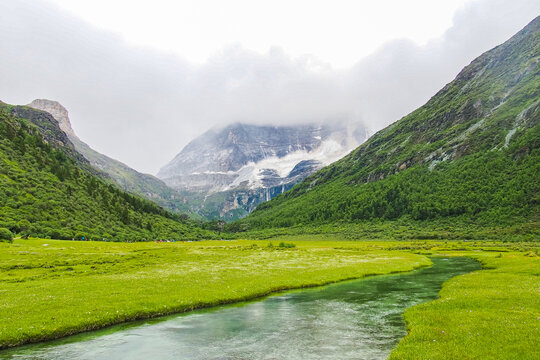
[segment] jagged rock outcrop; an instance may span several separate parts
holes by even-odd
[[[49,113],[45,111],[36,111],[26,106],[9,106],[11,115],[28,120],[38,128],[44,140],[52,145],[57,145],[63,147],[65,151],[75,158],[79,163],[80,165],[84,166],[88,164],[88,162],[76,149],[68,135],[62,131],[57,120]]]
[[[61,130],[67,135],[74,138],[79,139],[75,134],[73,130],[69,119],[69,115],[67,109],[58,102],[46,99],[35,99],[29,104],[27,106],[47,112],[53,116],[56,120]]]

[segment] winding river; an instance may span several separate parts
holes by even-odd
[[[268,297],[257,301],[192,312],[164,318],[117,326],[103,330],[79,335],[55,341],[25,346],[0,352],[0,359],[204,359],[367,359],[385,359],[406,333],[402,315],[405,309],[436,298],[443,282],[455,276],[480,269],[480,264],[468,258],[441,258],[433,257],[434,266],[402,274],[377,276],[361,280],[353,280],[317,288],[288,292]]]

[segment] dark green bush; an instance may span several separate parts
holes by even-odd
[[[278,246],[281,248],[293,248],[297,246],[293,243],[280,242]]]
[[[10,242],[10,244],[13,240],[13,233],[8,229],[4,228],[0,228],[0,242]]]

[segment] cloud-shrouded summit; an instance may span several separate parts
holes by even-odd
[[[462,67],[484,51],[502,42],[540,13],[540,2],[527,0],[506,1],[498,0],[471,1],[454,15],[453,25],[441,36],[421,45],[405,39],[397,39],[386,43],[368,57],[359,60],[350,68],[337,70],[330,64],[313,56],[291,56],[277,44],[264,53],[256,52],[239,45],[216,49],[216,53],[202,64],[194,64],[174,54],[126,43],[119,35],[94,27],[44,1],[7,1],[0,2],[0,100],[10,103],[25,104],[36,98],[56,99],[67,108],[76,133],[95,149],[145,172],[155,173],[192,139],[210,128],[236,122],[279,125],[344,120],[362,122],[373,130],[377,130],[403,116],[426,101],[437,90],[452,79]],[[348,45],[361,47],[363,43],[352,43]]]

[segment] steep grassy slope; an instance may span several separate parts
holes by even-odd
[[[193,218],[199,218],[201,217],[189,209],[184,203],[185,197],[175,190],[170,188],[162,181],[151,175],[141,173],[118,161],[102,154],[92,149],[88,145],[77,138],[70,137],[77,151],[83,155],[93,166],[101,170],[111,177],[123,190],[143,197],[154,202],[167,209],[176,212],[186,214]]]
[[[0,226],[22,234],[60,239],[85,238],[116,240],[140,240],[162,238],[174,239],[212,237],[213,233],[205,231],[187,220],[180,221],[179,217],[146,200],[129,194],[98,176],[99,171],[92,168],[85,158],[76,152],[71,143],[50,114],[26,107],[16,107],[0,103]]]
[[[540,43],[540,17],[536,19],[508,41],[477,58],[426,104],[394,124],[382,130],[346,157],[314,174],[285,194],[268,203],[260,205],[254,213],[244,220],[242,225],[257,229],[327,223],[390,220],[432,220],[453,218],[456,222],[486,225],[510,226],[527,222],[538,225],[540,194]]]

